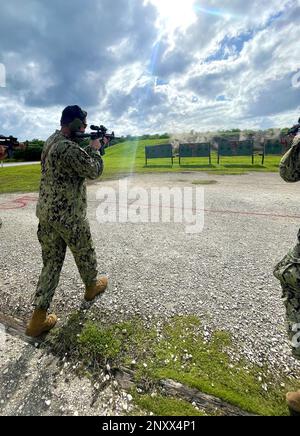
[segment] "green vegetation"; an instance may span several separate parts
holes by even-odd
[[[39,188],[41,170],[40,165],[36,164],[35,165],[17,166],[19,167],[0,168],[0,194],[4,193],[25,192],[37,192]]]
[[[105,170],[104,178],[116,177],[118,174],[139,173],[166,172],[203,171],[223,174],[224,173],[242,174],[251,171],[256,171],[277,172],[280,160],[280,156],[266,156],[265,165],[261,165],[261,156],[255,156],[255,164],[252,166],[250,157],[225,157],[221,158],[221,164],[217,166],[217,157],[216,153],[212,153],[212,165],[209,165],[207,158],[186,158],[182,160],[182,165],[179,166],[178,158],[175,158],[173,168],[169,159],[157,159],[149,160],[147,168],[145,165],[145,146],[148,145],[167,143],[169,140],[161,140],[153,141],[126,142],[122,144],[116,145],[107,151],[107,155],[105,158],[106,169]]]
[[[121,352],[122,342],[123,342],[122,331],[125,326],[116,326],[105,328],[100,327],[89,321],[84,327],[78,339],[79,351],[80,356],[84,359],[93,360],[97,360],[101,356],[105,356],[106,359],[116,359]]]
[[[15,151],[13,156],[15,160],[21,161],[25,161],[29,162],[40,161],[41,159],[42,150],[45,142],[37,139],[33,139],[32,141],[28,142],[27,147],[24,149],[19,149]]]
[[[183,172],[200,171],[218,175],[237,175],[246,173],[252,171],[277,172],[280,160],[280,156],[274,156],[266,157],[265,165],[261,166],[261,156],[256,156],[255,161],[255,165],[252,165],[249,157],[244,157],[222,158],[221,165],[217,165],[217,158],[214,152],[213,157],[212,166],[208,165],[208,160],[204,158],[196,159],[184,159],[181,167],[176,157],[172,168],[169,159],[160,159],[150,160],[145,168],[145,158],[144,149],[146,145],[151,145],[169,142],[168,139],[152,140],[154,139],[134,142],[125,142],[114,146],[108,149],[104,158],[105,162],[105,169],[102,179],[110,179],[133,173]],[[38,191],[40,176],[40,168],[37,164],[32,166],[6,168],[0,168],[0,193],[27,192],[31,192]]]
[[[147,386],[148,390],[140,394],[133,392],[137,405],[157,415],[165,415],[178,414],[180,409],[183,414],[196,413],[189,404],[164,396],[160,396],[159,381],[163,379],[172,379],[192,388],[196,388],[202,392],[216,396],[246,411],[261,415],[289,415],[284,400],[286,389],[299,389],[299,385],[282,375],[275,376],[270,369],[253,365],[243,359],[236,361],[236,357],[239,353],[232,343],[230,335],[225,331],[215,332],[209,340],[204,336],[199,319],[195,317],[175,317],[167,321],[156,321],[151,328],[147,327],[138,319],[119,324],[105,325],[85,320],[83,314],[74,314],[66,325],[53,331],[48,338],[47,345],[61,357],[67,356],[72,361],[81,362],[83,372],[94,376],[108,361],[112,369],[122,366],[133,367],[135,371],[135,380],[137,384]],[[158,391],[158,397],[153,400],[151,389]]]
[[[189,403],[186,401],[175,398],[169,397],[164,397],[160,395],[153,397],[149,395],[142,395],[134,394],[133,397],[136,405],[141,409],[152,412],[156,416],[206,416],[204,413],[199,411]]]

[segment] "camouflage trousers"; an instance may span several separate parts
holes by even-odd
[[[37,234],[42,250],[43,268],[38,283],[36,292],[33,303],[35,307],[48,310],[59,282],[60,275],[65,258],[67,246],[69,247],[73,255],[83,283],[88,286],[96,282],[98,273],[97,268],[97,262],[95,250],[92,239],[89,224],[87,220],[82,220],[70,226],[65,226],[55,223],[46,223],[40,221]]]
[[[274,270],[274,274],[277,279],[280,280],[283,292],[282,296],[286,310],[287,331],[291,344],[294,357],[300,360],[300,230],[298,236],[298,243],[276,266]]]

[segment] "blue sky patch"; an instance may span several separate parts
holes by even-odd
[[[248,33],[241,34],[236,37],[232,37],[226,36],[221,42],[218,50],[212,55],[206,58],[205,62],[210,62],[222,60],[226,60],[235,55],[240,54],[244,47],[245,43],[251,40],[255,35],[255,31],[249,31]]]

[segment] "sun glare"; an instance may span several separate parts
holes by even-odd
[[[147,0],[151,3],[155,5],[158,10],[159,14],[159,25],[166,31],[171,31],[177,28],[185,28],[189,26],[196,19],[196,15],[194,7],[195,0]]]

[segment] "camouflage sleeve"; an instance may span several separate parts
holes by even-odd
[[[294,140],[291,148],[283,157],[280,163],[280,175],[284,181],[291,183],[300,181],[300,136],[297,136]]]
[[[101,155],[91,147],[89,146],[83,149],[75,143],[70,143],[66,156],[66,164],[72,168],[80,177],[91,179],[96,179],[102,175],[103,169],[103,161]]]

